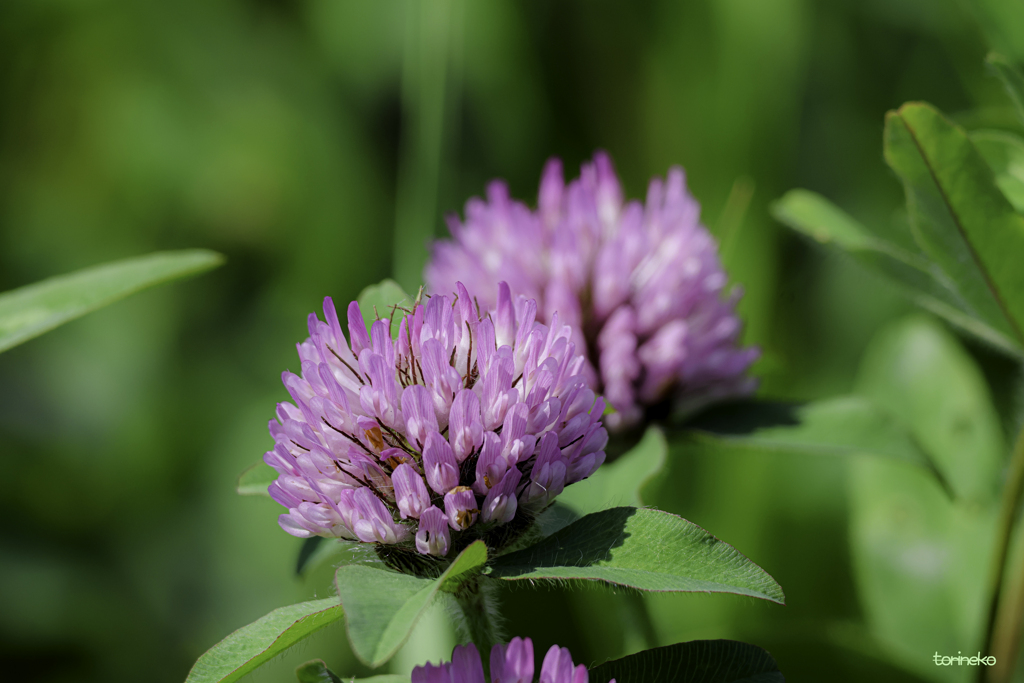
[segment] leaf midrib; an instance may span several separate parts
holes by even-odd
[[[593,567],[613,571],[624,571],[635,572],[642,575],[657,577],[672,577],[685,578],[706,584],[734,589],[741,589],[747,591],[746,593],[738,593],[734,590],[720,591],[736,594],[742,594],[749,595],[753,593],[771,601],[784,604],[766,593],[755,589],[710,580],[687,577],[637,568],[619,567],[597,564],[583,567],[564,565],[560,565],[556,567],[547,567],[547,569],[585,569]],[[554,581],[563,578],[570,578],[582,580],[593,580],[602,581],[616,585],[635,588],[634,586],[605,578],[589,577],[556,577],[549,577]],[[529,576],[522,574],[516,576],[498,576],[501,580],[513,581],[537,579],[544,579],[544,576]],[[670,589],[638,589],[647,592],[704,592],[702,591],[685,591]],[[520,565],[520,567],[527,570],[526,574],[540,570],[533,569]]]

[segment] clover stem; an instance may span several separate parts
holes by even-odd
[[[463,618],[459,624],[463,639],[475,645],[481,657],[485,675],[485,679],[489,680],[490,651],[493,645],[499,643],[498,615],[496,594],[496,586],[493,581],[482,575],[478,575],[462,584],[454,594]]]
[[[979,680],[1000,681],[1010,679],[1016,654],[1016,640],[1010,643],[1010,636],[1015,632],[1019,633],[1024,599],[1021,595],[1024,567],[1015,567],[1014,584],[1010,591],[1008,604],[1002,605],[1003,593],[1002,588],[1016,514],[1024,488],[1024,427],[1018,434],[1010,460],[1006,483],[1003,492],[996,534],[996,553],[991,571],[989,586],[991,598],[983,643],[985,655],[996,655],[995,650],[1000,650],[995,667],[978,667]],[[1014,613],[1007,612],[1008,607],[1015,607]]]

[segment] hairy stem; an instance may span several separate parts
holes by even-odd
[[[493,581],[479,575],[462,584],[454,596],[463,617],[460,621],[460,630],[464,639],[474,644],[480,654],[484,669],[485,678],[489,680],[489,668],[490,652],[493,645],[499,642],[499,636],[497,603]]]
[[[999,618],[1003,593],[1002,589],[1016,512],[1019,506],[1024,488],[1024,428],[1018,435],[1011,457],[1006,483],[1004,487],[996,535],[996,553],[991,571],[989,586],[991,598],[986,626],[985,637],[983,642],[986,654],[995,655],[995,649],[999,649],[997,641],[1004,641],[1009,634],[1000,633],[1007,625],[1019,620],[1019,615]],[[997,667],[978,667],[979,681],[986,680],[986,670],[988,670],[987,678],[992,681],[1007,680],[1012,673],[1012,662],[1009,658],[1005,664],[997,657]],[[1015,656],[1016,642],[1010,645],[1012,653],[1011,658]],[[1020,574],[1024,567],[1016,567],[1016,573]],[[1001,627],[997,633],[997,623]],[[1001,656],[1006,656],[1006,652],[1001,652]]]

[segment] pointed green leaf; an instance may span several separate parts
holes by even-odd
[[[920,652],[954,652],[979,645],[987,605],[986,582],[991,563],[997,504],[995,496],[1005,452],[1000,426],[982,374],[955,337],[937,323],[921,316],[911,316],[882,330],[871,343],[860,369],[856,388],[901,418],[946,476],[958,498],[951,500],[931,479],[912,469],[879,460],[854,460],[850,466],[850,538],[855,576],[866,619],[876,638],[893,658],[925,677],[935,677],[934,663],[921,660]]]
[[[986,60],[988,65],[996,74],[1002,82],[1012,102],[1018,116],[1022,123],[1024,123],[1024,77],[1010,62],[1006,57],[997,53],[990,53]]]
[[[619,505],[642,506],[641,489],[661,471],[666,459],[667,445],[662,430],[656,426],[650,426],[637,446],[611,463],[603,466],[587,479],[566,488],[558,498],[560,504],[567,505],[581,515]]]
[[[754,645],[728,640],[710,640],[685,642],[644,651],[592,667],[589,672],[589,683],[608,683],[613,679],[618,683],[781,683],[785,680],[772,656],[766,651]]]
[[[921,654],[966,652],[979,648],[987,605],[987,581],[993,554],[993,541],[996,517],[994,507],[953,501],[933,480],[920,471],[893,462],[874,459],[849,460],[849,493],[850,539],[853,571],[864,617],[875,640],[890,657],[926,679],[935,680],[949,671],[937,671],[934,662]],[[966,680],[954,677],[937,680]]]
[[[269,496],[268,487],[277,479],[277,472],[271,467],[261,462],[250,466],[239,475],[236,488],[236,492],[241,495],[258,495]]]
[[[1024,269],[1020,267],[1020,254],[1024,253],[1024,216],[1017,214],[995,183],[993,172],[964,132],[927,104],[909,103],[886,116],[885,141],[885,159],[904,182],[915,237],[928,258],[944,272],[969,312],[1020,346],[1024,343]]]
[[[995,175],[995,182],[1003,194],[1018,212],[1024,212],[1024,141],[1019,136],[1002,131],[985,130],[972,132],[970,138]]]
[[[0,294],[0,353],[67,322],[149,287],[209,270],[223,263],[223,257],[213,251],[195,250],[160,252],[83,269],[70,274],[58,276]]]
[[[530,547],[496,558],[487,571],[493,577],[508,580],[558,580],[573,579],[590,580],[658,592],[729,592],[784,603],[784,595],[780,586],[762,569],[730,545],[719,540],[700,527],[680,517],[657,510],[620,507],[588,515]]]
[[[194,665],[187,678],[185,683],[227,683],[235,681],[269,661],[300,641],[343,617],[343,610],[337,598],[327,598],[276,609],[260,619],[234,632],[201,656]]]
[[[304,663],[298,666],[295,672],[297,680],[301,683],[342,683],[341,679],[328,668],[323,660],[316,659]]]
[[[346,627],[353,651],[360,660],[371,667],[377,667],[390,659],[406,640],[416,623],[433,601],[439,591],[452,592],[463,582],[482,568],[488,559],[484,541],[476,541],[465,549],[439,578],[433,580],[357,565],[342,566],[336,573],[335,580],[341,602],[346,612]]]
[[[772,206],[773,215],[781,222],[823,244],[834,247],[848,254],[863,266],[884,276],[898,286],[918,304],[976,336],[1011,353],[1024,355],[1024,348],[1003,331],[978,318],[959,296],[956,286],[937,266],[933,265],[916,244],[909,232],[870,230],[821,196],[805,190],[791,190]]]
[[[369,326],[378,319],[391,319],[390,331],[393,337],[397,337],[400,324],[406,313],[404,309],[411,309],[415,301],[414,297],[410,297],[394,280],[386,279],[377,284],[369,286],[362,290],[357,300],[365,322]]]

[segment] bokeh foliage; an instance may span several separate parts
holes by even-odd
[[[235,476],[271,444],[264,425],[285,393],[277,373],[298,366],[293,344],[305,336],[305,317],[328,294],[343,302],[388,275],[409,287],[426,255],[422,241],[492,177],[506,177],[515,195],[532,200],[543,160],[558,154],[572,170],[598,147],[610,150],[630,195],[642,196],[649,177],[681,163],[736,282],[743,284],[747,338],[766,350],[757,370],[766,396],[804,401],[849,392],[871,380],[857,371],[873,333],[911,307],[896,291],[842,257],[819,251],[775,223],[768,203],[794,186],[820,192],[866,224],[900,223],[903,189],[882,159],[883,114],[909,100],[928,100],[969,129],[1021,130],[1001,86],[983,67],[988,48],[1024,59],[1024,8],[997,0],[704,0],[697,2],[437,2],[428,18],[419,3],[263,0],[177,3],[8,0],[0,6],[0,291],[93,264],[157,250],[202,246],[225,254],[229,265],[201,279],[139,295],[0,356],[0,511],[0,668],[16,680],[182,681],[196,657],[225,635],[278,607],[331,594],[329,567],[294,578],[297,541],[276,530],[277,505],[267,499],[235,497]],[[882,663],[854,588],[844,462],[789,453],[721,453],[692,445],[669,454],[669,472],[650,500],[728,540],[786,587],[787,608],[738,597],[666,596],[640,597],[596,591],[577,601],[556,587],[503,593],[511,633],[532,636],[540,652],[556,641],[587,664],[689,639],[736,638],[767,647],[790,680],[915,680]],[[335,671],[366,676],[335,626],[264,673],[261,680],[290,680],[295,663],[321,655]],[[1017,376],[1003,355],[963,340],[989,382],[1002,433],[1014,426]]]

